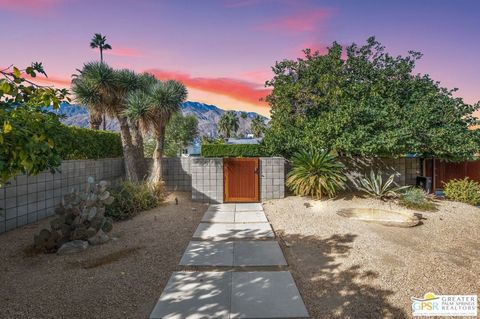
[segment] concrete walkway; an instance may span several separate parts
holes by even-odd
[[[261,204],[222,204],[210,206],[196,230],[180,261],[180,266],[192,267],[196,270],[203,268],[209,271],[182,271],[173,273],[149,318],[187,319],[214,318],[308,318],[308,313],[291,274],[286,269],[287,264],[282,251],[275,238],[274,233],[266,217]],[[255,271],[253,267],[262,267],[261,271]],[[216,271],[210,271],[213,267]]]

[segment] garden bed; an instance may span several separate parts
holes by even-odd
[[[192,203],[189,193],[178,193],[170,195],[160,207],[143,213],[128,221],[115,223],[113,231],[109,235],[115,239],[103,245],[90,247],[82,253],[64,256],[39,254],[31,255],[28,248],[32,243],[34,234],[48,225],[49,219],[14,230],[0,236],[0,311],[4,318],[147,318],[161,293],[170,275],[176,268],[181,256],[208,205]],[[175,206],[175,196],[180,202]]]
[[[479,241],[480,209],[466,204],[444,201],[438,202],[438,212],[421,212],[423,224],[412,228],[397,228],[345,218],[336,214],[342,209],[357,208],[373,208],[415,213],[391,202],[353,197],[324,201],[315,201],[300,197],[288,197],[284,199],[267,201],[263,207],[282,244],[288,263],[312,318],[411,318],[411,297],[420,297],[427,292],[439,294],[479,294],[480,245]]]

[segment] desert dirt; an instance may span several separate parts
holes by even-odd
[[[154,306],[171,274],[175,270],[183,252],[208,205],[191,202],[187,193],[175,193],[169,195],[166,201],[159,207],[143,213],[128,221],[115,223],[112,232],[108,234],[115,239],[103,245],[90,247],[82,253],[60,256],[53,254],[30,255],[27,248],[33,243],[33,236],[43,228],[48,227],[48,219],[0,235],[0,318],[147,318]],[[178,197],[179,204],[175,206],[175,197]]]
[[[410,297],[421,297],[428,292],[439,294],[480,294],[480,209],[466,204],[444,201],[438,202],[438,212],[422,212],[423,224],[410,228],[390,227],[338,216],[335,212],[345,208],[375,208],[413,212],[393,203],[353,196],[329,200],[316,201],[312,199],[292,196],[284,199],[267,201],[264,205],[265,211],[279,239],[294,277],[312,318],[412,318]]]

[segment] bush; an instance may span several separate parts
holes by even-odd
[[[396,197],[399,195],[399,191],[404,189],[409,186],[397,186],[394,181],[394,174],[390,175],[388,179],[384,181],[381,172],[376,173],[372,170],[369,175],[370,176],[366,175],[358,179],[359,185],[358,189],[366,193],[370,196],[375,198],[382,199]]]
[[[66,160],[83,159],[90,159],[109,158],[122,157],[123,153],[120,134],[113,132],[88,129],[62,125],[61,126],[55,140],[59,152],[62,159]]]
[[[400,205],[404,206],[411,209],[421,210],[428,211],[435,211],[437,206],[428,199],[427,194],[423,190],[419,188],[414,187],[406,190],[400,197],[400,202],[399,200]]]
[[[259,144],[202,144],[201,149],[201,155],[205,157],[259,157],[265,155],[262,148]]]
[[[133,217],[143,211],[156,207],[164,198],[163,187],[156,186],[152,187],[151,185],[144,183],[136,183],[125,181],[119,186],[114,188],[110,191],[115,200],[110,206],[107,206],[106,212],[106,216],[110,217],[114,220],[125,220]]]
[[[343,172],[344,166],[336,157],[326,152],[306,151],[301,151],[293,155],[292,161],[293,165],[292,169],[288,174],[286,184],[296,195],[304,196],[309,195],[319,199],[323,196],[333,197],[338,189],[345,189],[346,176]]]
[[[480,204],[480,184],[475,181],[471,180],[468,177],[464,179],[455,179],[451,180],[445,184],[444,189],[444,193],[447,198],[456,201],[467,203],[472,205],[476,205]]]

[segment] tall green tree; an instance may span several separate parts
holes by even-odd
[[[196,117],[192,115],[183,116],[180,111],[174,114],[173,114],[171,119],[166,126],[165,137],[165,147],[164,152],[165,156],[174,157],[180,154],[183,148],[192,143],[198,136],[198,121]],[[145,143],[145,156],[152,158],[156,143],[154,139],[148,139]]]
[[[266,128],[266,126],[264,121],[258,114],[257,116],[253,118],[251,123],[250,125],[250,129],[253,135],[257,138],[262,137],[263,134]]]
[[[53,171],[60,165],[61,161],[57,138],[61,124],[57,115],[46,110],[44,106],[51,106],[56,109],[62,101],[69,101],[67,90],[41,86],[23,77],[25,73],[34,79],[39,75],[47,75],[41,63],[32,63],[29,67],[22,69],[12,66],[0,70],[0,187],[4,185],[9,179],[20,173],[34,175],[46,169]]]
[[[132,181],[139,181],[143,179],[146,173],[143,152],[143,139],[139,127],[135,125],[130,124],[124,112],[126,105],[125,103],[127,95],[131,92],[141,90],[144,86],[142,77],[129,70],[115,70],[104,63],[98,62],[86,63],[72,81],[72,89],[78,102],[100,112],[117,119],[120,125],[120,131],[122,142],[127,178]]]
[[[179,111],[173,115],[166,128],[165,139],[165,156],[176,156],[181,152],[183,148],[194,142],[194,141],[198,136],[199,133],[198,128],[198,121],[196,117],[192,115],[183,116]]]
[[[223,114],[222,115],[218,123],[218,129],[219,135],[221,135],[225,138],[229,138],[235,135],[239,127],[239,121],[234,111],[228,111]]]
[[[94,49],[98,48],[100,53],[100,60],[103,64],[103,51],[110,50],[112,49],[111,45],[107,43],[106,37],[99,33],[95,33],[93,37],[90,42],[90,47]],[[95,109],[90,109],[90,125],[92,129],[99,129],[101,122],[103,122],[103,130],[106,130],[106,114],[97,112]]]
[[[166,127],[172,115],[179,111],[181,104],[187,99],[187,89],[182,83],[172,80],[166,81],[157,81],[150,86],[146,91],[138,90],[130,93],[126,101],[127,107],[124,112],[131,122],[137,122],[147,131],[152,131],[156,142],[155,149],[153,155],[153,166],[150,178],[150,181],[155,184],[162,181],[162,161],[165,145],[165,135]]]
[[[414,70],[416,62],[423,56],[419,53],[411,51],[407,56],[393,56],[387,53],[384,47],[372,37],[362,46],[352,44],[344,50],[341,45],[334,42],[325,55],[306,49],[303,59],[279,61],[273,68],[274,78],[266,83],[274,89],[267,99],[271,106],[271,116],[270,127],[264,139],[265,146],[271,153],[289,157],[295,152],[302,149],[335,150],[342,154],[376,156],[399,156],[409,153],[452,159],[471,158],[480,148],[479,132],[469,129],[478,123],[473,113],[480,108],[480,103],[473,105],[466,104],[462,99],[453,96],[454,90],[445,89],[427,75],[416,74]]]

